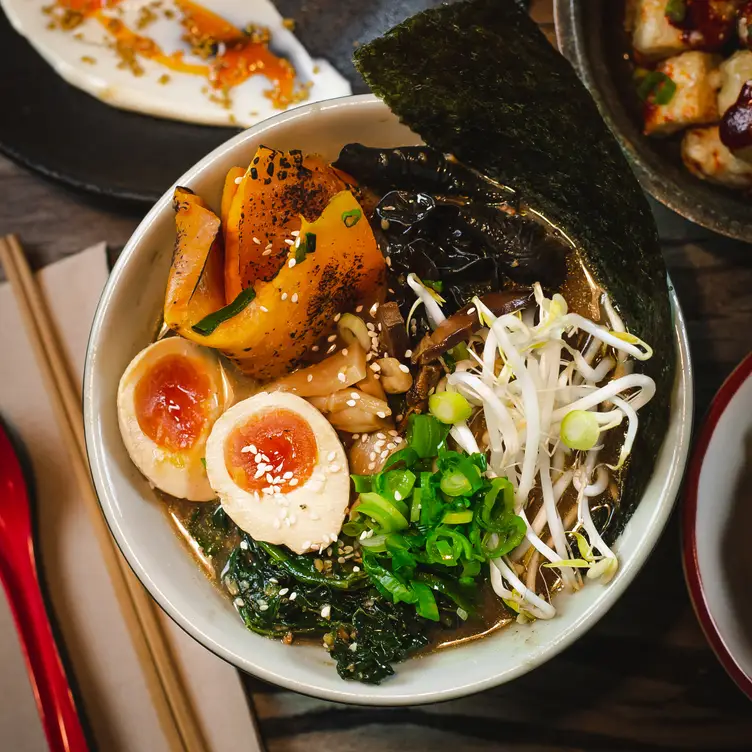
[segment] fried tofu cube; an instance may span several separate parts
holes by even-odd
[[[742,88],[746,81],[752,80],[752,50],[739,50],[721,64],[719,69],[721,74],[721,88],[718,95],[718,109],[721,116],[737,101]]]
[[[668,59],[659,64],[656,69],[670,78],[676,86],[674,94],[666,104],[648,103],[645,108],[645,133],[649,135],[664,136],[690,126],[712,123],[718,120],[717,92],[720,85],[720,75],[717,69],[720,58],[714,55],[697,51],[690,51]]]
[[[632,44],[638,58],[646,62],[661,60],[667,57],[676,55],[690,48],[682,30],[672,25],[666,17],[665,12],[667,0],[633,0],[633,4],[628,13],[628,25],[633,26]]]
[[[690,129],[684,134],[681,150],[683,160],[688,169],[696,176],[707,181],[733,188],[742,189],[752,187],[752,163],[737,158],[720,140],[718,126]]]

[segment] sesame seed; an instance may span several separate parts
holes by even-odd
[[[337,376],[338,380],[342,382],[345,382],[347,379],[345,374],[343,373],[345,372],[339,372]]]
[[[268,312],[268,308],[265,306],[261,305],[260,308],[263,312]]]
[[[384,260],[385,260],[386,265],[389,267],[391,267],[391,260],[390,256],[387,255]]]
[[[279,595],[282,596],[286,595],[289,591],[289,588],[283,588],[279,590]]]
[[[261,241],[256,237],[253,237],[252,239],[254,244],[259,245],[261,245]]]
[[[376,457],[377,456],[375,451],[373,451],[369,454],[369,458],[371,461],[375,461]]]
[[[291,300],[293,303],[297,303],[299,298],[297,293],[294,293],[291,298]],[[410,369],[405,369],[408,370]]]
[[[412,356],[412,350],[406,350],[405,353],[405,357],[408,358]]]
[[[293,479],[290,479],[289,484],[290,486],[294,486],[298,484],[299,480],[295,478],[291,478]]]
[[[262,477],[264,475],[265,467],[263,466],[259,466],[254,476],[254,479],[258,479]]]
[[[338,557],[337,562],[340,564],[344,564],[346,560],[343,556],[339,556],[341,557]]]
[[[327,456],[327,460],[331,462],[332,461],[336,458],[336,452],[334,451],[330,451]]]
[[[240,543],[239,545],[242,551],[243,550],[248,550],[248,544],[247,540],[243,539]]]
[[[346,403],[349,407],[355,407],[357,403],[356,402],[355,400],[347,400]]]
[[[385,450],[381,452],[380,458],[382,459],[386,459],[388,457],[389,453],[389,451],[385,449]]]
[[[374,372],[378,372],[381,370],[381,366],[377,363],[373,363],[369,366]]]
[[[288,266],[289,268],[293,268],[296,264],[297,263],[295,258],[291,258],[288,262]]]
[[[273,484],[274,483],[274,479],[272,475],[269,473],[266,474],[266,479],[269,484]]]
[[[402,500],[402,494],[397,490],[395,490],[394,495],[395,500],[399,501]]]
[[[307,378],[307,382],[312,382],[313,378],[313,374],[308,374]]]
[[[376,451],[380,451],[384,446],[385,442],[384,440],[378,440],[374,445]]]
[[[318,345],[315,345],[311,348],[313,352],[318,352],[320,348],[319,347]]]
[[[360,313],[363,309],[363,305],[360,305],[355,308],[356,313]]]
[[[356,433],[357,434],[352,434],[352,438],[353,440],[357,440],[360,436],[360,435]]]
[[[379,302],[377,302],[373,304],[374,305],[370,308],[369,312],[372,317],[375,316],[379,306]]]
[[[360,394],[357,392],[355,391],[350,393],[350,395],[352,399],[356,400],[360,399]]]
[[[299,248],[301,243],[301,239],[299,237],[295,240],[294,247],[295,249]]]
[[[288,293],[287,292],[283,292],[281,296],[281,300],[285,301],[288,297]]]
[[[236,598],[234,602],[235,606],[237,607],[241,607],[245,605],[244,599],[240,598]]]
[[[398,422],[402,420],[404,416],[403,414],[398,414],[396,417],[396,419]]]
[[[360,568],[356,565],[352,567],[352,571],[355,573],[360,571]]]
[[[259,610],[263,612],[264,611],[268,610],[269,607],[267,603],[264,603],[259,605]]]
[[[290,246],[292,246],[294,242],[292,239],[286,238],[284,241],[284,243]]]
[[[287,480],[291,479],[294,475],[293,472],[289,471],[288,471],[284,473],[283,478],[283,479]]]
[[[392,443],[388,443],[386,447],[387,450],[392,450],[396,448],[396,444]]]
[[[375,331],[375,327],[373,323],[369,322],[366,325],[366,326],[370,333]],[[372,334],[368,336],[373,336],[373,334]]]
[[[329,619],[330,618],[331,610],[331,606],[327,604],[322,608],[321,613],[321,617],[325,619]]]
[[[333,353],[336,349],[336,344],[332,344],[327,350],[326,353],[329,354]]]
[[[257,454],[254,459],[254,461],[258,464],[259,464],[263,463],[264,459],[264,455],[260,454]]]
[[[272,241],[269,241],[266,247],[266,249],[272,249],[272,245],[273,245]]]
[[[271,255],[272,251],[269,247],[262,252],[262,256],[267,256]]]
[[[384,411],[380,411],[376,413],[378,417],[383,419],[386,418],[386,414]]]
[[[367,469],[372,470],[375,468],[375,462],[370,462]]]
[[[289,597],[290,602],[291,601],[294,601],[297,597],[297,592],[292,592]]]
[[[361,442],[365,443],[368,439],[368,435],[364,433],[361,437]]]
[[[295,230],[291,232],[291,236],[296,237],[297,237],[300,235],[300,231],[299,230]]]
[[[347,348],[344,348],[341,352],[343,356],[347,356],[349,352]]]
[[[242,177],[235,178],[235,184],[238,185],[243,181],[243,177],[241,176]]]
[[[404,364],[400,364],[399,367],[400,370],[405,373],[409,373],[410,371],[409,367],[408,366]]]
[[[468,309],[467,314],[472,314],[476,312],[476,308],[474,307],[470,307],[472,308]]]
[[[386,437],[385,433],[379,432],[376,434],[376,438],[379,439],[385,439]]]
[[[341,466],[340,465],[336,463],[332,463],[328,468],[330,472],[335,473],[339,472],[341,470]]]
[[[336,334],[333,334],[327,337],[327,342],[333,342],[336,340],[337,336]]]
[[[341,319],[342,315],[341,313],[337,313],[334,317],[334,322],[336,323]]]

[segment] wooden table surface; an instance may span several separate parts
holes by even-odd
[[[248,676],[247,682],[269,752],[317,751],[342,752],[404,749],[416,752],[432,752],[441,747],[473,752],[483,750],[752,750],[752,706],[724,672],[705,641],[689,602],[681,567],[678,509],[647,565],[612,611],[575,645],[544,666],[513,683],[479,695],[439,705],[399,709],[357,708],[316,700],[273,687]],[[687,320],[696,378],[696,425],[701,419],[717,387],[752,347],[752,246],[714,235],[653,204],[668,267]],[[141,218],[141,212],[105,206],[62,189],[0,158],[0,235],[16,231],[38,267],[105,239],[112,249],[121,248]],[[540,21],[550,22],[550,6],[543,0],[533,7]]]

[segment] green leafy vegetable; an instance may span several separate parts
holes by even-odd
[[[239,314],[255,299],[255,292],[254,287],[250,286],[244,290],[228,305],[208,315],[192,326],[192,330],[201,335],[207,336],[214,332],[219,325]]]

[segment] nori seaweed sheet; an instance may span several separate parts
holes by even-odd
[[[630,330],[654,346],[654,357],[639,367],[655,379],[657,391],[653,400],[640,411],[640,427],[622,492],[621,511],[610,526],[608,537],[613,538],[620,532],[648,482],[667,427],[675,361],[672,324],[665,269],[655,225],[645,197],[617,143],[598,113],[596,105],[568,62],[553,47],[515,0],[467,0],[422,12],[354,52],[355,65],[373,91],[406,124],[430,146],[449,154],[492,178],[519,191],[523,200],[566,233],[573,241],[598,282],[607,292]]]

